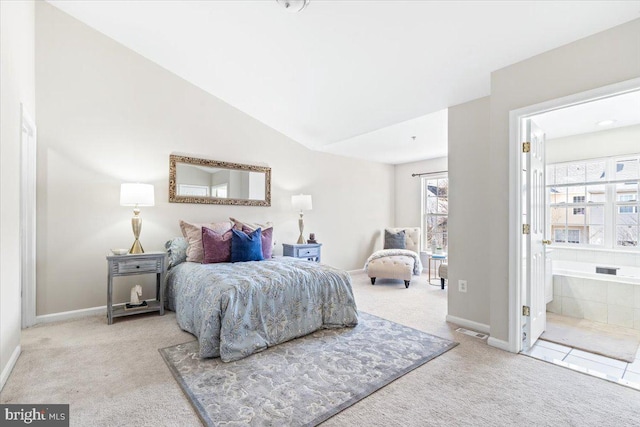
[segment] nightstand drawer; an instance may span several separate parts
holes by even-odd
[[[141,273],[146,272],[156,272],[160,270],[160,260],[155,260],[134,259],[130,260],[124,260],[113,263],[113,274],[124,273],[130,273],[137,272]]]
[[[315,243],[313,244],[283,244],[283,255],[302,259],[314,261],[319,263],[321,260],[321,248],[322,244]]]
[[[298,256],[301,257],[307,257],[318,256],[320,252],[318,248],[302,248],[298,250]]]

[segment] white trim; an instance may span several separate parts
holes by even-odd
[[[102,315],[106,316],[107,310],[106,305],[97,307],[76,310],[36,316],[36,324],[43,324],[57,322],[74,319],[98,315]]]
[[[521,212],[520,208],[521,186],[521,171],[520,124],[521,120],[528,117],[550,111],[622,94],[640,89],[640,77],[625,81],[552,100],[510,111],[509,116],[509,271],[509,303],[508,322],[509,330],[507,342],[489,337],[489,344],[499,348],[505,347],[506,351],[517,352],[522,351],[522,342],[520,335],[522,324],[520,313],[522,298],[520,284],[521,258]]]
[[[0,390],[2,390],[6,383],[21,353],[21,345],[17,345],[8,361],[0,376]]]
[[[463,327],[469,329],[487,334],[491,333],[490,332],[490,326],[488,325],[451,315],[446,315],[446,321]]]
[[[520,352],[521,344],[519,338],[522,325],[518,309],[522,299],[519,279],[521,275],[521,265],[519,261],[521,256],[521,234],[520,230],[521,224],[521,148],[519,139],[520,119],[512,110],[510,114],[509,143],[509,157],[510,161],[509,168],[509,256],[508,285],[509,292],[508,309],[508,339],[506,349],[503,345],[504,341],[491,337],[486,341],[490,345],[513,352]],[[516,312],[516,324],[513,317]]]
[[[493,347],[506,351],[512,352],[511,347],[509,342],[492,337],[488,337],[487,344]]]
[[[36,165],[37,131],[34,121],[26,110],[23,104],[21,104],[21,132],[20,155],[20,276],[21,302],[21,327],[26,328],[35,324],[36,312]]]

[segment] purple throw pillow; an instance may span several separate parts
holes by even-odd
[[[262,250],[264,260],[272,258],[273,244],[273,226],[262,230]],[[242,230],[245,234],[249,234],[255,230],[250,228],[243,225]]]
[[[231,252],[232,232],[229,230],[223,233],[219,233],[207,227],[202,227],[202,238],[204,254],[202,263],[206,264],[211,263],[231,262]]]

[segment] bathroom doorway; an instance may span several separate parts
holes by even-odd
[[[569,366],[578,366],[601,374],[611,380],[640,384],[640,230],[640,93],[637,83],[622,90],[615,90],[534,111],[527,111],[515,118],[527,121],[540,129],[545,161],[543,180],[545,189],[544,214],[544,234],[539,238],[545,245],[543,261],[536,259],[526,237],[521,239],[520,249],[525,260],[519,267],[522,286],[519,293],[523,306],[535,305],[536,299],[543,309],[522,315],[517,330],[522,332],[522,351],[529,355]],[[521,205],[523,222],[533,226],[535,191],[530,190]],[[531,188],[535,181],[527,176],[529,164],[523,155],[521,183]],[[544,264],[544,273],[526,274]]]

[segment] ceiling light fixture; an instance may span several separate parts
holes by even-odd
[[[310,2],[310,0],[276,0],[277,3],[290,12],[300,12],[306,8]]]
[[[599,126],[609,126],[615,123],[615,120],[609,119],[595,123]]]

